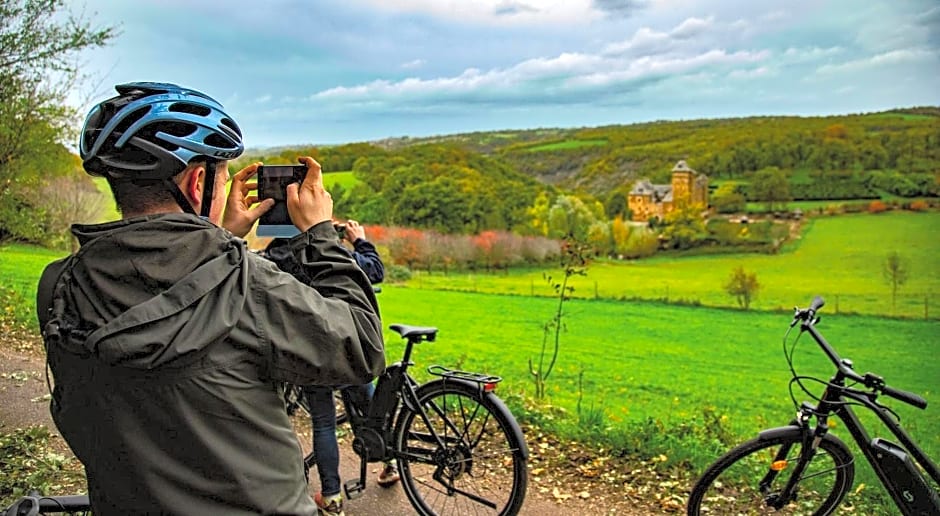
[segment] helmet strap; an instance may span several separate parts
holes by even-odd
[[[218,161],[207,157],[206,162],[203,192],[200,217],[208,219],[213,200],[217,167]],[[165,185],[180,207],[186,214],[197,215],[193,206],[186,197],[172,177],[164,180]]]
[[[205,168],[206,173],[204,181],[203,197],[201,207],[201,217],[208,219],[214,197],[214,193],[215,183],[218,161],[207,157]]]
[[[187,214],[196,215],[194,208],[184,194],[172,177],[164,179],[164,185],[174,198],[181,209]]]

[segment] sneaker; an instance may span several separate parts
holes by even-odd
[[[400,480],[400,476],[395,462],[389,462],[391,463],[386,463],[384,468],[380,474],[377,480],[378,485],[384,488],[390,487]]]
[[[318,508],[318,514],[321,516],[345,516],[343,509],[343,502],[342,495],[338,493],[337,494],[325,497],[320,493],[316,493],[314,500]]]

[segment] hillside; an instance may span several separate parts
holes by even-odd
[[[614,192],[625,193],[636,179],[648,178],[655,182],[667,181],[672,166],[682,158],[695,169],[713,179],[747,178],[755,171],[769,167],[843,176],[869,171],[897,171],[903,174],[934,174],[940,155],[940,106],[907,108],[875,113],[837,115],[820,117],[778,116],[655,122],[580,128],[545,128],[465,133],[419,138],[391,138],[373,142],[325,147],[317,150],[327,171],[352,169],[356,158],[373,155],[397,155],[407,148],[435,146],[455,148],[484,155],[507,164],[517,171],[563,190],[593,195],[604,201]],[[275,160],[283,155],[286,159],[308,149],[282,148]],[[254,158],[264,155],[249,152]]]

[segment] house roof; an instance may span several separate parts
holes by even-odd
[[[695,173],[695,171],[688,166],[685,160],[679,160],[675,166],[673,167],[672,172],[688,172]]]

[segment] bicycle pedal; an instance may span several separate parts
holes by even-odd
[[[347,481],[343,484],[343,488],[347,499],[355,499],[362,495],[364,488],[364,484],[357,479],[354,479]]]

